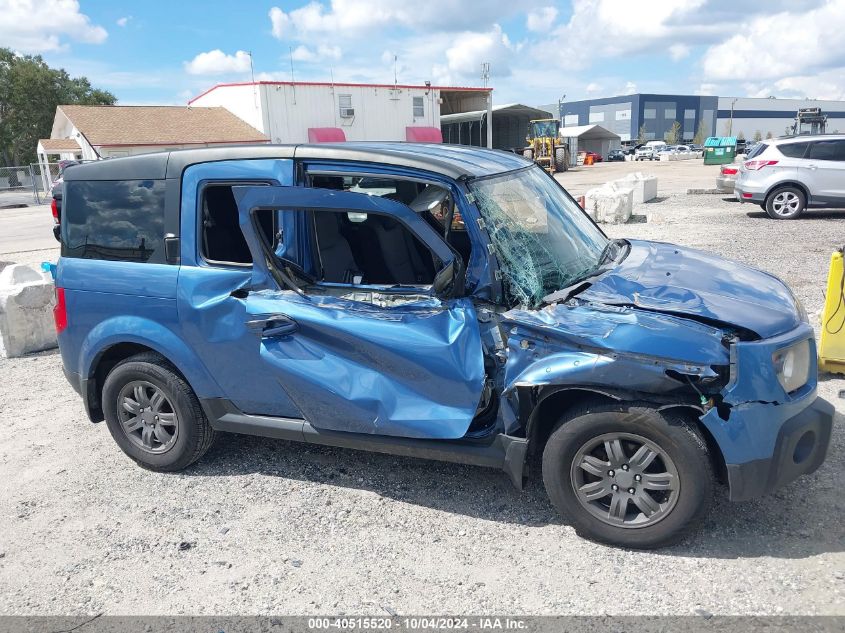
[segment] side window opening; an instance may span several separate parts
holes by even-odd
[[[202,189],[201,204],[200,232],[201,254],[208,261],[216,263],[240,265],[252,265],[252,257],[248,246],[239,225],[238,209],[232,191],[232,184],[211,184]],[[275,247],[277,243],[276,219],[274,214],[267,213],[258,215],[260,227],[265,238]],[[266,183],[239,183],[237,184],[262,185]]]
[[[382,285],[425,286],[432,284],[436,273],[433,255],[428,249],[410,230],[397,220],[386,215],[315,211],[313,215],[316,245],[322,274],[321,281],[328,283],[340,283],[360,285]]]
[[[340,235],[348,243],[356,262],[363,262],[357,270],[369,284],[430,284],[436,271],[429,268],[431,253],[404,225],[386,216],[372,216],[357,222],[343,214],[342,218],[337,221],[341,228]],[[406,205],[423,219],[459,253],[465,263],[470,260],[471,244],[464,222],[447,189],[436,185],[386,176],[358,176],[312,175],[309,182],[312,187],[346,191],[387,198]],[[318,241],[320,229],[327,232],[323,239],[331,252],[337,248],[346,250],[343,244],[339,246],[333,228],[328,220],[321,220],[325,226],[315,225]],[[327,267],[334,272],[325,280],[340,283],[352,283],[351,279],[355,277],[354,271],[344,274],[331,264]],[[451,212],[452,219],[450,229],[446,232],[445,223]]]

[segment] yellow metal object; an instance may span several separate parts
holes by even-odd
[[[818,352],[818,362],[820,370],[834,373],[845,373],[845,267],[843,267],[843,252],[839,250],[834,252],[831,257],[824,307],[821,319],[821,335]]]
[[[537,119],[529,121],[527,141],[528,147],[523,151],[523,155],[529,158],[552,174],[558,171],[564,171],[568,169],[569,156],[567,147],[559,137],[559,130],[560,122],[555,119]]]

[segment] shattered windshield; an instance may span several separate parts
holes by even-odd
[[[469,186],[494,246],[510,304],[537,307],[545,296],[569,286],[600,266],[608,240],[583,212],[541,168],[537,166],[492,177],[487,177],[470,181]]]

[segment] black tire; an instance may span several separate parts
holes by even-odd
[[[806,197],[802,191],[796,187],[792,186],[783,186],[772,191],[766,198],[765,207],[766,212],[772,219],[796,219],[802,214],[806,207]]]
[[[567,151],[565,147],[560,147],[555,149],[555,170],[558,172],[566,172],[568,169]]]
[[[568,518],[579,535],[595,541],[636,549],[647,549],[665,546],[679,541],[692,529],[700,524],[710,507],[714,493],[715,477],[706,444],[693,422],[679,413],[662,413],[648,407],[622,403],[591,404],[587,403],[567,412],[554,429],[544,449],[542,467],[544,484],[551,501],[562,515]],[[627,526],[611,525],[610,509],[606,518],[596,517],[601,499],[590,505],[580,499],[573,482],[573,462],[586,445],[613,434],[643,438],[664,452],[651,464],[661,464],[665,453],[677,475],[677,490],[663,493],[668,500],[660,518],[647,518],[644,513],[639,513],[640,519],[633,518]],[[623,505],[632,516],[638,512],[638,506],[626,500]],[[623,493],[607,493],[611,501]],[[646,521],[646,525],[636,526],[636,520]]]
[[[143,468],[160,472],[170,472],[182,470],[202,457],[212,445],[215,435],[192,389],[169,362],[158,354],[150,352],[133,356],[117,364],[109,373],[104,382],[102,393],[102,407],[108,428],[114,440],[125,453]],[[131,433],[125,430],[118,409],[123,403],[123,391],[131,385],[149,384],[151,390],[158,389],[165,397],[168,410],[172,410],[176,424],[172,444],[162,452],[155,453],[139,445],[138,440],[131,439]],[[123,416],[136,415],[130,413]]]

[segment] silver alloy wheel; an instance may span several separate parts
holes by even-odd
[[[789,216],[799,211],[801,207],[800,197],[791,191],[782,191],[774,196],[772,203],[772,209],[776,215],[783,216]]]
[[[121,389],[117,399],[118,418],[122,428],[127,437],[133,444],[147,452],[158,454],[167,452],[175,443],[179,431],[178,417],[172,404],[163,391],[157,386],[147,380],[136,380],[128,383]]]
[[[667,516],[676,505],[680,492],[681,484],[677,469],[669,456],[656,444],[643,436],[627,433],[609,433],[592,438],[577,451],[571,465],[570,478],[575,495],[581,505],[591,514],[603,522],[616,527],[639,528],[653,525]]]

